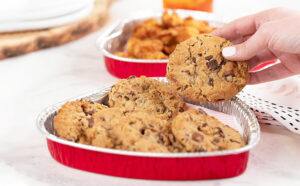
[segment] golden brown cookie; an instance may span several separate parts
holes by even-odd
[[[170,56],[167,68],[167,78],[170,85],[176,88],[181,96],[191,101],[210,102],[216,102],[230,99],[238,93],[246,85],[249,78],[248,67],[246,62],[227,61],[222,55],[222,50],[224,47],[231,46],[232,43],[220,37],[206,34],[202,34],[191,38],[177,45],[176,49],[174,51]]]
[[[120,118],[118,124],[113,127],[113,134],[120,149],[133,151],[148,152],[169,152],[167,145],[171,145],[170,144],[167,134],[165,132],[168,128],[168,123],[166,120],[162,120],[145,112],[139,111],[135,111],[128,114],[124,117]]]
[[[230,127],[223,124],[218,120],[214,117],[203,114],[198,110],[188,110],[176,116],[173,120],[171,126],[172,131],[174,135],[185,147],[188,152],[207,152],[221,150],[228,150],[240,148],[244,146],[245,142],[241,136],[237,131]]]
[[[58,111],[57,115],[54,118],[54,128],[58,135],[58,136],[71,141],[82,143],[87,143],[86,138],[84,131],[86,129],[90,127],[92,119],[92,115],[103,110],[107,109],[108,108],[104,105],[85,100],[81,100],[79,101],[73,101],[65,103]]]
[[[177,94],[176,91],[166,84],[157,80],[149,78],[143,76],[139,78],[133,77],[126,79],[122,79],[117,82],[111,89],[109,93],[109,100],[108,102],[110,107],[121,107],[125,108],[129,110],[137,110],[141,109],[145,111],[162,119],[170,119],[174,117],[178,113],[183,111],[185,104]]]
[[[91,117],[90,122],[89,128],[86,128],[84,131],[86,138],[87,143],[96,146],[110,148],[114,148],[115,146],[114,138],[112,134],[112,129],[115,125],[119,123],[120,118],[125,117],[126,113],[126,110],[119,108],[108,108],[100,111],[102,112],[98,112],[92,115],[92,119]]]

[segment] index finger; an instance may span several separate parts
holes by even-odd
[[[280,8],[273,8],[258,13],[240,18],[229,23],[211,33],[211,34],[225,38],[229,40],[234,40],[241,37],[248,36],[254,34],[259,27],[264,23],[268,22],[272,20],[281,19],[287,16],[291,15],[298,14],[297,12],[289,10],[290,9]]]
[[[257,28],[256,27],[255,16],[257,15],[253,14],[255,15],[251,15],[237,19],[212,32],[211,34],[230,40],[234,40],[245,36],[251,35],[256,32]]]

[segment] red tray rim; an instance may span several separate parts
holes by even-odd
[[[112,149],[81,144],[65,140],[54,135],[49,133],[46,129],[44,125],[47,119],[50,115],[55,113],[58,109],[62,105],[67,101],[78,100],[83,99],[87,97],[92,97],[97,94],[101,93],[103,98],[110,89],[110,86],[100,90],[96,90],[86,95],[81,96],[64,101],[48,107],[41,112],[38,116],[36,122],[37,127],[40,132],[48,139],[59,143],[78,148],[105,153],[115,154],[129,156],[136,156],[158,158],[178,158],[199,157],[222,156],[228,155],[239,154],[248,151],[255,146],[259,142],[260,138],[260,129],[258,121],[255,115],[246,104],[239,99],[240,98],[235,97],[228,101],[235,103],[239,107],[243,108],[245,110],[245,114],[250,117],[252,122],[249,125],[251,134],[249,139],[247,145],[241,148],[233,150],[218,151],[212,152],[202,152],[180,153],[165,153],[143,152],[139,152],[122,150]],[[166,79],[164,78],[156,78],[159,79]]]

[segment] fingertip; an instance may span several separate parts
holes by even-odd
[[[237,61],[237,56],[236,58],[237,52],[237,50],[235,46],[228,46],[230,47],[226,47],[222,49],[222,53],[223,57],[227,59],[227,60],[236,61]]]
[[[224,48],[223,47],[222,53],[225,58],[229,60],[238,61],[244,61],[248,60],[254,56],[255,55],[255,51],[251,51],[250,47],[247,47],[248,44],[246,40],[244,43],[236,44],[236,45]]]
[[[211,35],[220,36],[220,29],[217,29],[215,30],[210,33]]]
[[[226,47],[222,49],[222,55],[227,58],[227,57],[231,57],[235,55],[236,53],[236,48],[233,46],[229,46],[231,47]]]

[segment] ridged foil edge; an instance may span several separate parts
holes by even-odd
[[[100,90],[94,91],[90,93],[84,95],[69,99],[46,108],[38,115],[36,123],[37,127],[42,134],[47,138],[53,141],[63,144],[79,148],[107,153],[125,155],[133,156],[154,157],[176,158],[183,157],[198,157],[219,156],[237,154],[248,151],[252,148],[259,142],[260,136],[260,131],[259,124],[255,115],[246,104],[242,102],[239,98],[235,97],[230,100],[217,103],[206,103],[192,102],[194,104],[208,108],[214,110],[224,112],[224,113],[234,115],[241,125],[242,132],[243,138],[247,141],[247,145],[241,148],[233,150],[229,150],[210,152],[203,152],[181,153],[166,153],[144,152],[138,152],[121,150],[98,147],[71,142],[58,137],[54,134],[49,133],[49,131],[53,126],[53,118],[61,106],[68,101],[78,100],[82,99],[86,99],[97,102],[107,95],[111,87],[111,86]],[[167,79],[163,77],[153,78],[166,83],[167,83]]]

